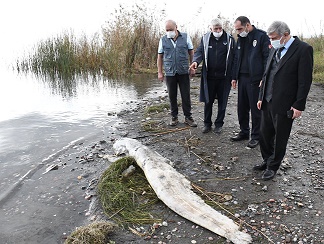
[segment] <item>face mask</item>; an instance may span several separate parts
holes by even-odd
[[[245,38],[243,37],[247,37],[248,33],[245,29],[243,32],[239,33],[239,36]]]
[[[174,38],[176,35],[175,31],[168,31],[166,32],[167,38]]]
[[[217,38],[221,37],[223,33],[223,31],[219,32],[213,32],[214,37]]]
[[[282,37],[278,40],[271,41],[271,44],[273,48],[278,49],[284,46],[284,43],[280,43],[280,42],[282,38]]]

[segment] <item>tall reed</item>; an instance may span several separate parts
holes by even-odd
[[[148,10],[145,5],[135,4],[132,8],[120,6],[116,9],[115,13],[105,25],[100,33],[95,34],[91,37],[84,35],[78,37],[71,32],[67,32],[52,38],[39,42],[28,56],[16,61],[16,67],[18,71],[26,72],[30,71],[37,75],[47,76],[54,81],[56,79],[73,80],[78,76],[88,74],[104,76],[110,78],[114,78],[141,72],[156,72],[156,62],[159,39],[163,34],[164,30],[159,27],[165,21],[163,14],[157,17],[153,12]],[[324,46],[323,35],[321,34],[304,40],[308,42],[314,47],[314,82],[319,82],[324,83],[324,56],[323,52]],[[217,17],[222,19],[224,24],[224,29],[229,33],[233,33],[233,28],[232,21],[222,16],[218,15]],[[195,49],[199,45],[202,34],[200,29],[193,33],[189,33],[192,38]]]
[[[87,72],[99,74],[109,77],[114,76],[122,76],[133,73],[151,70],[156,68],[157,51],[158,43],[160,36],[157,20],[153,15],[149,15],[147,10],[144,6],[135,5],[135,7],[129,10],[124,9],[122,6],[117,10],[115,18],[106,24],[102,29],[101,35],[95,34],[90,38],[85,35],[77,38],[72,32],[68,33],[66,32],[56,37],[45,40],[38,43],[29,55],[21,60],[17,60],[17,70],[25,72],[31,71],[35,74],[61,78],[72,78],[76,75],[83,74]]]

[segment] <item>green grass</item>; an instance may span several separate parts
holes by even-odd
[[[315,83],[319,83],[324,84],[324,36],[322,35],[318,35],[314,36],[311,36],[313,37],[303,40],[308,43],[313,47],[314,51],[314,62],[313,81]]]

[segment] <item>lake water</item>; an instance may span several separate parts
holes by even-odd
[[[14,0],[2,4],[3,13],[0,18],[2,24],[2,37],[0,41],[0,181],[0,195],[30,170],[47,158],[78,140],[90,138],[97,140],[110,130],[118,120],[116,113],[136,106],[136,102],[151,95],[152,89],[163,89],[163,84],[157,81],[156,76],[138,76],[120,81],[111,80],[102,78],[81,77],[71,82],[62,81],[55,83],[43,77],[36,77],[31,74],[18,74],[12,67],[16,60],[29,53],[38,42],[71,30],[76,36],[80,34],[91,36],[96,32],[100,33],[102,27],[109,19],[110,15],[120,4],[124,4],[128,1],[117,1],[113,3],[102,0],[89,4],[89,2],[72,0],[67,2],[60,0],[52,4],[37,0],[26,1]]]
[[[0,195],[30,170],[47,158],[79,140],[100,140],[113,126],[118,120],[116,114],[123,110],[134,109],[142,99],[154,95],[151,90],[164,89],[163,84],[157,80],[155,76],[142,75],[120,81],[111,80],[98,77],[95,80],[91,78],[80,78],[66,86],[59,86],[53,87],[52,82],[41,78],[37,78],[32,75],[24,75],[8,69],[3,68],[1,72],[0,93],[1,112],[0,117]]]

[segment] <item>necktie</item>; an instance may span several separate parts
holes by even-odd
[[[280,60],[282,50],[286,47],[282,47],[280,48],[276,51],[276,61],[279,62]]]

